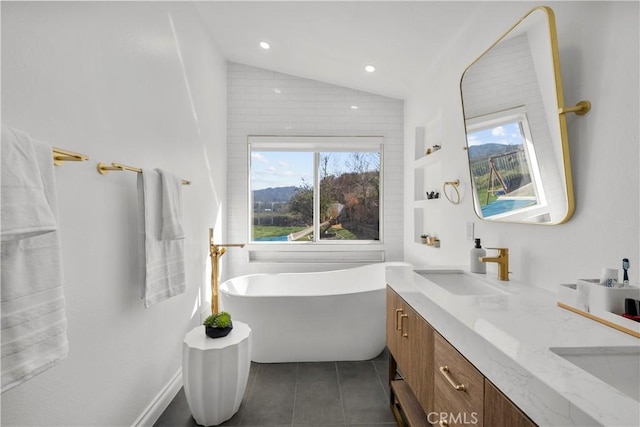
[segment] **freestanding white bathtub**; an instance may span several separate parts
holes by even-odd
[[[248,275],[230,279],[220,284],[221,308],[229,312],[233,318],[248,324],[252,330],[252,361],[264,363],[368,360],[380,354],[385,346],[385,266],[387,262],[348,269],[323,272],[267,274]]]

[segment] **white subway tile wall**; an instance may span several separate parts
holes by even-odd
[[[382,244],[354,244],[335,247],[340,251],[384,250],[386,260],[401,260],[403,256],[403,132],[404,101],[255,67],[229,62],[227,66],[227,119],[228,193],[226,240],[232,242],[249,242],[248,169],[248,135],[341,136],[384,136],[383,194],[384,217]],[[345,264],[291,262],[293,263],[250,262],[246,249],[227,252],[225,268],[222,273],[223,279],[245,274],[274,272],[324,270],[336,268],[344,268]],[[315,250],[309,244],[300,250]],[[317,250],[327,251],[326,246]]]

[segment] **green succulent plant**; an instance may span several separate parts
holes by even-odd
[[[231,317],[229,313],[225,312],[219,312],[219,313],[208,316],[203,323],[203,325],[215,328],[226,328],[231,326]]]

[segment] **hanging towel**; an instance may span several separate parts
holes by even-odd
[[[182,180],[169,172],[159,169],[155,170],[161,175],[162,191],[162,221],[161,234],[160,238],[163,240],[176,240],[185,238],[182,225],[182,213],[181,209],[182,203]]]
[[[1,387],[3,393],[53,366],[66,357],[68,352],[67,325],[64,308],[65,302],[62,285],[62,271],[61,250],[57,220],[57,209],[54,168],[52,158],[52,146],[32,139],[24,132],[2,126],[2,203],[1,282]],[[32,206],[32,213],[25,213],[26,206]],[[42,205],[44,197],[48,210]],[[20,171],[15,169],[27,168]]]
[[[23,131],[2,125],[2,137],[1,206],[1,216],[2,220],[1,241],[26,238],[31,236],[54,231],[58,228],[45,192],[42,178],[35,154],[34,145],[31,141],[29,135]]]
[[[146,308],[173,296],[183,293],[186,289],[184,254],[184,240],[161,240],[162,218],[162,187],[160,174],[156,171],[143,169],[142,173],[138,175],[139,223],[140,272],[143,285],[142,290],[142,296]]]

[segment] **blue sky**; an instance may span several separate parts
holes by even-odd
[[[272,187],[297,186],[302,185],[303,180],[308,183],[313,183],[313,162],[314,154],[309,152],[263,152],[251,152],[251,190],[257,190]]]
[[[493,143],[507,145],[522,144],[523,140],[518,123],[511,123],[483,130],[471,132],[467,135],[468,146],[480,145],[484,144]]]
[[[251,190],[257,190],[272,187],[299,186],[303,184],[303,181],[312,185],[314,177],[313,167],[314,165],[314,153],[310,152],[285,152],[255,151],[251,153]],[[327,168],[329,174],[338,174],[349,169],[347,163],[352,153],[342,152],[331,152]]]

